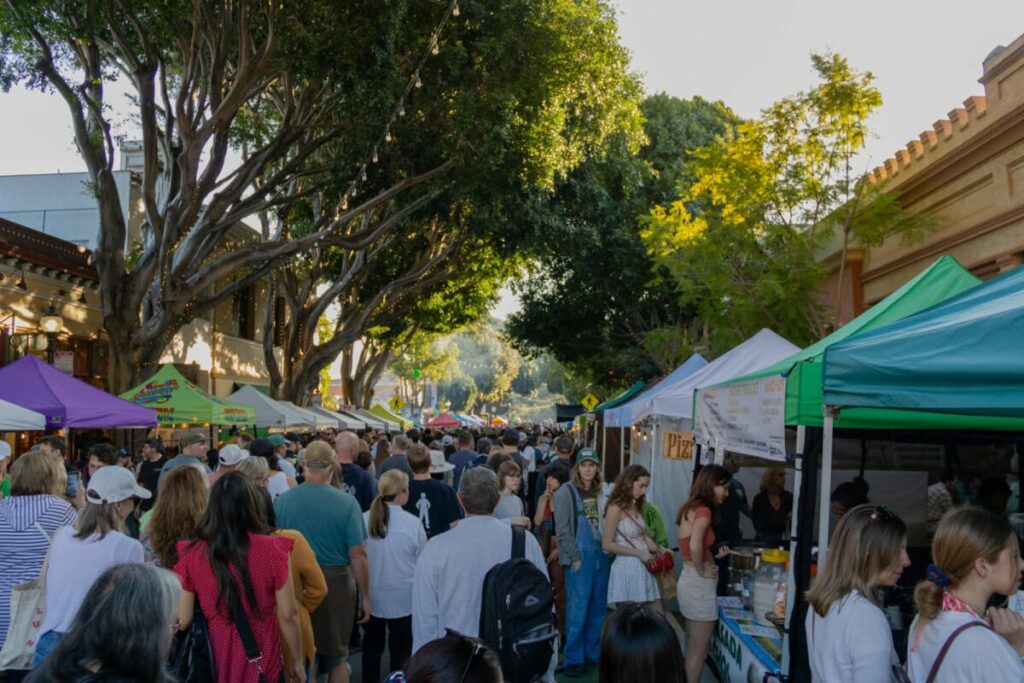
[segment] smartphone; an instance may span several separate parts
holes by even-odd
[[[70,471],[68,475],[66,494],[65,494],[67,498],[72,499],[76,497],[81,485],[81,472],[77,471]]]

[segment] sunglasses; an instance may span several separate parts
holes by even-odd
[[[886,522],[895,520],[898,517],[888,508],[881,505],[876,505],[869,517],[871,521],[879,521]]]
[[[473,649],[466,663],[466,665],[459,679],[459,683],[464,683],[465,680],[475,659],[483,648],[483,644],[480,640],[467,637],[451,629],[446,629],[446,637],[450,638],[454,638],[472,645]]]

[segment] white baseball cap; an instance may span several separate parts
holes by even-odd
[[[454,443],[454,438],[450,435],[444,435],[442,439],[442,445],[446,446],[451,445]]]
[[[105,504],[119,502],[134,497],[149,499],[152,495],[150,491],[138,485],[132,472],[126,468],[115,465],[99,468],[90,478],[86,492],[86,498],[88,502],[96,504]]]
[[[430,472],[432,474],[446,473],[454,469],[456,465],[446,462],[445,456],[443,452],[438,450],[431,450],[429,451],[431,459]]]
[[[249,456],[249,452],[241,448],[234,444],[228,444],[221,448],[218,454],[220,465],[231,466],[237,464]]]

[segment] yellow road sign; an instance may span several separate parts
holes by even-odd
[[[600,403],[599,399],[591,393],[589,393],[585,396],[584,396],[581,402],[584,407],[588,411],[590,411]]]
[[[396,413],[400,412],[405,405],[403,400],[400,396],[396,395],[389,401],[389,405],[394,412]]]

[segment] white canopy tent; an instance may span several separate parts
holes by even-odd
[[[365,409],[358,408],[353,411],[357,416],[365,422],[369,428],[376,429],[384,429],[392,433],[401,433],[402,429],[400,424],[385,420]]]
[[[316,430],[334,428],[338,428],[339,424],[337,419],[333,417],[324,415],[308,408],[301,407],[289,401],[281,401],[279,402],[291,408],[304,418],[306,425]]]
[[[302,414],[299,410],[283,402],[277,401],[260,392],[252,386],[245,386],[229,396],[227,401],[242,404],[253,408],[255,415],[255,426],[263,428],[276,428],[283,429],[291,427],[311,427],[310,417]]]
[[[0,431],[27,431],[44,430],[46,426],[46,417],[42,414],[22,407],[7,401],[0,400]]]
[[[345,418],[351,424],[356,425],[350,428],[362,430],[371,428],[371,426],[366,419],[349,410],[341,409],[333,412],[335,412]]]
[[[334,421],[333,427],[345,430],[359,430],[365,428],[365,423],[349,415],[344,415],[338,412],[331,411],[320,406],[309,407],[310,411],[328,418]]]
[[[762,330],[699,370],[661,391],[642,395],[633,402],[632,423],[650,422],[648,438],[634,438],[631,461],[648,467],[651,474],[651,484],[647,495],[663,515],[671,539],[676,538],[674,521],[675,511],[688,496],[693,474],[693,459],[673,459],[662,457],[665,434],[669,432],[687,432],[692,430],[694,392],[700,388],[726,381],[766,367],[787,357],[800,349],[768,329]]]

